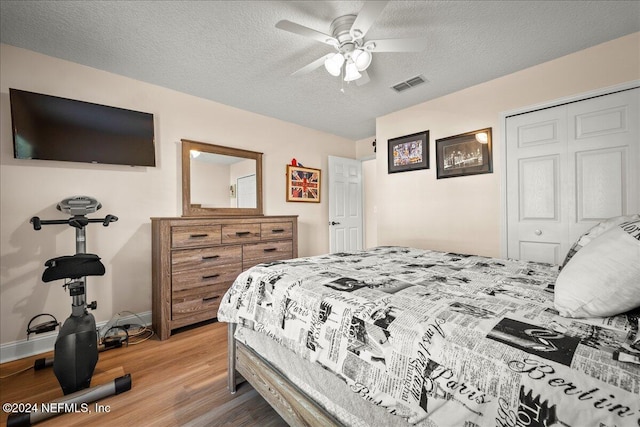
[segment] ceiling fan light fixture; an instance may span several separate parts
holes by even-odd
[[[345,68],[345,74],[344,81],[350,82],[358,79],[362,76],[358,70],[357,66],[354,62],[350,61],[351,62],[348,62]]]
[[[334,77],[343,76],[344,81],[351,81],[360,79],[358,85],[366,84],[370,79],[367,70],[371,63],[374,52],[418,52],[424,50],[425,40],[414,38],[371,40],[364,40],[372,26],[390,1],[386,0],[360,2],[364,4],[358,14],[348,14],[336,17],[330,24],[330,30],[328,34],[300,24],[286,20],[282,20],[276,23],[276,28],[301,36],[333,46],[336,50],[317,59],[293,73],[292,75],[300,75],[308,73],[324,65],[328,72]],[[411,83],[405,85],[412,87]]]
[[[344,62],[344,57],[341,53],[337,53],[325,60],[324,65],[327,71],[333,76],[338,76],[341,74],[342,66]]]
[[[362,71],[366,70],[369,66],[371,62],[372,58],[372,54],[368,51],[361,49],[357,49],[353,51],[353,52],[351,57],[356,66],[358,71]]]

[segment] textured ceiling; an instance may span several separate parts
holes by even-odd
[[[328,34],[331,20],[341,15],[358,13],[364,3],[360,1],[16,1],[0,0],[0,42],[5,43],[216,101],[221,103],[356,140],[374,135],[376,117],[535,65],[640,30],[640,1],[390,1],[368,33],[366,39],[424,38],[425,50],[418,53],[375,53],[369,72],[371,82],[362,86],[344,83],[337,77],[330,76],[322,67],[308,74],[291,76],[293,72],[333,50],[328,45],[277,29],[274,25],[283,18]],[[398,94],[389,87],[417,75],[422,75],[430,82]]]

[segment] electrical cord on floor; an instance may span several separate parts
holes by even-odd
[[[5,379],[10,377],[27,371],[31,369],[33,369],[33,365],[20,370],[3,376],[0,376],[0,379]]]
[[[118,325],[114,325],[109,328],[101,339],[101,343],[105,345],[108,349],[109,348],[114,346],[121,347],[123,343],[128,346],[129,342],[129,334],[126,328]]]
[[[137,314],[130,311],[123,311],[116,314],[100,331],[100,339],[103,340],[108,336],[109,331],[116,329],[125,331],[127,345],[134,345],[139,344],[149,339],[154,335],[154,331],[149,327],[145,325],[141,318]],[[121,320],[120,317],[124,314],[129,314],[135,316],[140,323],[128,323],[120,325]]]

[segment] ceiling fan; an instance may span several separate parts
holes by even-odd
[[[373,53],[384,52],[416,52],[424,49],[424,40],[412,38],[402,39],[365,40],[365,36],[386,5],[389,1],[366,1],[358,15],[344,15],[333,20],[330,26],[330,35],[287,20],[281,20],[276,24],[276,28],[307,37],[331,46],[337,51],[325,55],[291,74],[298,75],[310,72],[324,65],[327,71],[335,77],[343,75],[344,81],[356,81],[357,86],[369,82],[367,70],[372,61]]]

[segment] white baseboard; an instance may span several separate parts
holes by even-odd
[[[30,339],[17,341],[0,345],[0,363],[3,363],[35,355],[47,352],[53,350],[58,333],[58,331],[37,335]],[[151,324],[151,311],[135,315],[129,312],[122,312],[123,315],[118,317],[118,324],[139,324],[141,319],[145,326]],[[110,321],[105,321],[95,324],[99,330]]]

